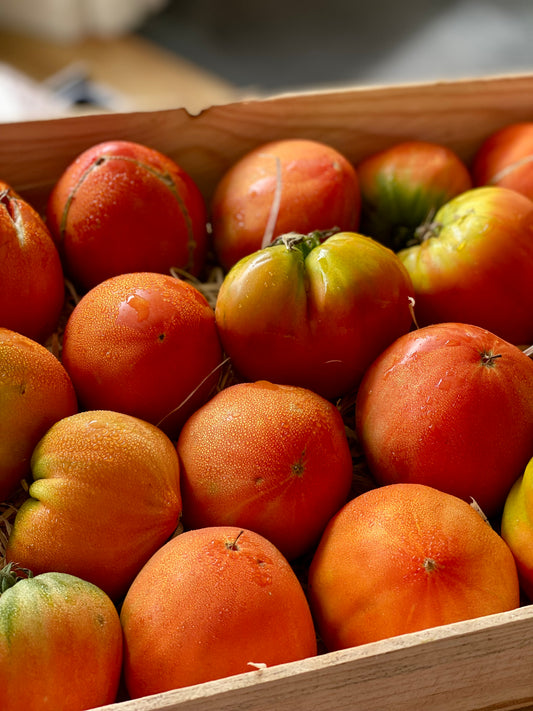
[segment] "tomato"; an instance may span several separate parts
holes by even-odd
[[[472,180],[468,169],[461,159],[449,148],[435,143],[414,140],[399,143],[367,157],[357,165],[361,195],[361,216],[360,231],[381,241],[396,251],[406,246],[414,237],[416,229],[430,221],[438,209],[452,198],[472,187]]]
[[[30,462],[33,450],[43,435],[55,422],[76,412],[78,408],[75,391],[69,376],[59,360],[44,346],[16,332],[0,328],[0,420],[2,424],[0,430],[0,501],[6,500],[30,473]]]
[[[0,326],[20,333],[39,342],[44,342],[57,328],[65,297],[64,277],[59,254],[47,227],[37,212],[5,183],[0,180],[0,262],[2,266],[2,275],[0,281]]]
[[[501,520],[501,535],[513,553],[517,565],[519,577],[522,589],[529,600],[533,603],[533,457],[528,463],[524,471],[512,487],[505,502]]]
[[[29,488],[29,496],[18,509],[7,543],[6,560],[29,568],[36,574],[55,571],[76,575],[97,585],[115,601],[121,597],[141,567],[157,548],[165,542],[178,526],[182,508],[179,486],[179,462],[174,445],[161,430],[148,423],[128,415],[107,411],[84,411],[60,420],[49,429],[37,445],[32,456],[33,480]]]
[[[499,514],[509,490],[521,473],[533,452],[533,361],[518,348],[484,329],[459,323],[444,323],[426,327],[402,336],[381,354],[367,370],[356,398],[356,429],[369,469],[379,485],[407,482],[426,484],[469,501],[473,498],[489,518]]]
[[[8,566],[0,572],[0,707],[6,711],[79,711],[114,702],[118,690],[122,661],[122,631],[118,613],[109,597],[96,586],[75,576],[54,572],[28,577],[28,571],[21,571],[12,566]]]
[[[107,409],[128,413],[157,425],[171,437],[175,437],[183,423],[194,410],[206,401],[218,382],[222,353],[215,321],[214,310],[200,291],[186,281],[162,274],[148,272],[118,275],[100,283],[83,296],[69,316],[63,338],[62,362],[72,381],[83,409]]]
[[[454,622],[516,609],[520,603],[519,585],[516,566],[508,546],[475,508],[458,498],[422,484],[401,483],[372,489],[349,501],[329,523],[312,559],[308,579],[308,594],[318,631],[328,650],[332,651]]]
[[[411,276],[415,291],[416,317],[420,326],[435,322],[455,321],[478,325],[517,345],[528,344],[533,341],[533,288],[533,203],[523,195],[504,187],[488,187],[473,188],[453,199],[440,208],[418,244],[401,251],[398,255]]]
[[[146,271],[167,272],[174,266],[198,275],[203,267],[207,248],[206,207],[199,189],[191,177],[169,157],[147,146],[128,141],[105,141],[86,150],[67,167],[53,188],[47,204],[47,222],[62,254],[66,272],[80,290],[85,291],[107,278],[126,272]]]
[[[481,145],[474,157],[472,168],[472,174],[476,185],[497,185],[516,190],[533,200],[533,171],[532,167],[533,153],[533,122],[522,122],[506,126],[490,135]]]
[[[248,380],[267,380],[273,383],[299,385],[315,391],[329,399],[341,396],[356,386],[371,361],[391,342],[411,327],[410,298],[414,292],[408,275],[395,253],[376,241],[355,233],[341,232],[324,238],[317,232],[306,236],[291,234],[283,236],[273,244],[239,261],[226,276],[221,286],[215,308],[215,316],[223,347],[240,375]]]
[[[260,145],[237,161],[224,175],[216,187],[211,206],[211,217],[213,233],[213,246],[219,261],[226,270],[245,256],[265,246],[276,237],[291,231],[306,233],[316,230],[328,230],[336,227],[341,230],[356,230],[359,222],[360,197],[357,173],[347,158],[332,147],[319,141],[299,139],[285,139]]]

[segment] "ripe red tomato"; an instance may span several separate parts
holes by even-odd
[[[510,488],[523,471],[533,452],[533,361],[518,348],[480,327],[456,323],[444,323],[425,327],[402,336],[380,355],[368,369],[358,391],[356,403],[356,429],[370,470],[379,485],[406,482],[426,484],[469,501],[473,497],[489,518],[500,511]]]
[[[83,291],[112,276],[128,272],[145,271],[168,272],[171,267],[178,267],[198,276],[204,263],[207,246],[206,209],[202,195],[191,177],[170,158],[149,147],[128,141],[107,141],[91,147],[68,166],[52,190],[47,207],[47,222],[62,254],[67,274]]]
[[[364,159],[357,165],[361,194],[361,218],[360,231],[381,241],[396,251],[404,247],[413,239],[416,229],[432,218],[437,210],[452,198],[472,187],[472,179],[466,166],[452,150],[444,146],[430,142],[413,140],[396,144]]]
[[[123,652],[121,623],[115,606],[104,592],[89,582],[68,574],[52,572],[30,577],[17,578],[18,569],[8,566],[0,572],[0,708],[7,711],[78,711],[112,703],[116,698],[120,678]]]
[[[503,187],[492,186],[475,188],[456,197],[441,207],[432,223],[421,238],[421,243],[401,251],[398,255],[411,277],[415,291],[417,321],[421,326],[437,322],[455,321],[478,325],[517,345],[533,343],[533,224],[533,203],[523,195]]]
[[[523,122],[506,126],[490,135],[482,144],[475,155],[472,167],[473,178],[476,185],[497,185],[516,190],[533,200],[533,122]]]
[[[319,232],[308,235],[284,235],[279,241],[240,260],[229,272],[221,285],[215,309],[215,316],[223,347],[239,374],[249,381],[266,380],[274,383],[296,385],[309,388],[329,399],[341,396],[356,386],[369,364],[394,339],[409,330],[412,322],[409,299],[413,292],[408,274],[395,254],[377,241],[354,233],[342,232],[322,240]]]
[[[221,264],[228,269],[245,256],[263,247],[266,233],[270,242],[275,237],[291,231],[306,233],[316,230],[328,230],[336,227],[341,230],[356,230],[359,222],[360,204],[359,184],[356,171],[346,157],[330,146],[317,141],[298,139],[286,139],[261,145],[247,154],[229,169],[216,187],[211,206],[214,249]]]
[[[38,342],[44,342],[56,329],[64,303],[65,293],[63,271],[58,251],[47,227],[33,207],[13,191],[7,184],[0,181],[0,263],[3,267],[0,282],[0,326],[20,333]]]

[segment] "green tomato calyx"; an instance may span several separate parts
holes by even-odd
[[[15,563],[9,562],[0,570],[0,596],[10,588],[14,586],[18,582],[23,579],[32,578],[34,574],[30,570],[19,566]]]
[[[318,246],[331,236],[339,232],[339,228],[335,227],[328,230],[316,230],[305,235],[295,232],[291,232],[278,236],[269,246],[284,244],[287,250],[291,250],[298,249],[302,252],[304,259],[314,248]]]

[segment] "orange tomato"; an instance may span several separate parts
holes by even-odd
[[[517,572],[511,551],[499,535],[474,508],[459,498],[420,484],[393,484],[368,491],[347,503],[329,524],[319,544],[309,569],[308,590],[311,607],[321,637],[329,650],[344,648],[441,625],[514,609],[520,602]]]
[[[66,371],[58,359],[42,345],[19,333],[0,327],[0,446],[0,501],[6,500],[30,473],[30,461],[32,453],[39,440],[54,423],[77,412],[78,407],[74,388]]]
[[[308,604],[301,584],[285,558],[268,540],[252,532],[233,527],[211,527],[186,532],[174,538],[153,555],[140,572],[129,589],[122,605],[121,616],[125,642],[124,675],[129,694],[134,698],[254,670],[256,664],[271,666],[315,655],[317,651],[316,637]]]
[[[338,408],[309,389],[260,382],[233,385],[221,391],[191,416],[182,429],[177,445],[180,462],[184,526],[196,528],[217,525],[233,525],[254,530],[271,540],[287,558],[292,559],[306,552],[316,543],[329,519],[345,503],[352,481],[352,459],[343,421]]]
[[[207,400],[217,383],[222,356],[213,310],[200,292],[185,281],[157,273],[131,273],[117,276],[100,283],[86,294],[75,307],[67,322],[63,340],[62,361],[72,380],[82,407],[86,409],[110,409],[133,415],[159,426],[171,437],[176,436],[182,424],[193,411]]]
[[[29,489],[29,497],[18,510],[7,545],[6,559],[31,570],[36,574],[53,571],[66,572],[92,582],[114,599],[120,598],[144,563],[169,537],[177,528],[181,511],[181,497],[179,487],[179,464],[174,445],[162,431],[150,424],[125,414],[106,411],[85,411],[63,419],[53,425],[36,446],[32,458],[33,481]]]
[[[219,261],[226,270],[245,256],[254,252],[280,235],[290,232],[307,233],[318,230],[328,230],[336,227],[342,230],[355,230],[359,224],[360,203],[359,182],[355,169],[346,157],[330,146],[318,141],[291,138],[260,145],[245,155],[228,170],[216,187],[211,206],[211,217],[213,232],[213,245]]]

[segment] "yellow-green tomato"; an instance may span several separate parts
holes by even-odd
[[[524,473],[515,483],[508,494],[503,511],[501,525],[501,534],[514,555],[522,589],[526,596],[533,602],[533,457],[529,462]]]
[[[306,387],[329,399],[344,395],[358,384],[365,370],[385,347],[410,329],[412,322],[410,305],[413,289],[408,273],[394,252],[377,241],[353,232],[340,232],[330,235],[315,232],[308,235],[285,234],[269,246],[241,259],[227,274],[220,288],[215,311],[217,326],[224,349],[239,374],[248,381],[267,380],[274,383]]]
[[[102,590],[90,583],[77,577],[62,573],[46,573],[32,577],[19,576],[14,566],[6,566],[0,573],[0,708],[5,711],[79,711],[114,702],[117,694],[122,666],[122,631],[118,612],[110,599]]]

